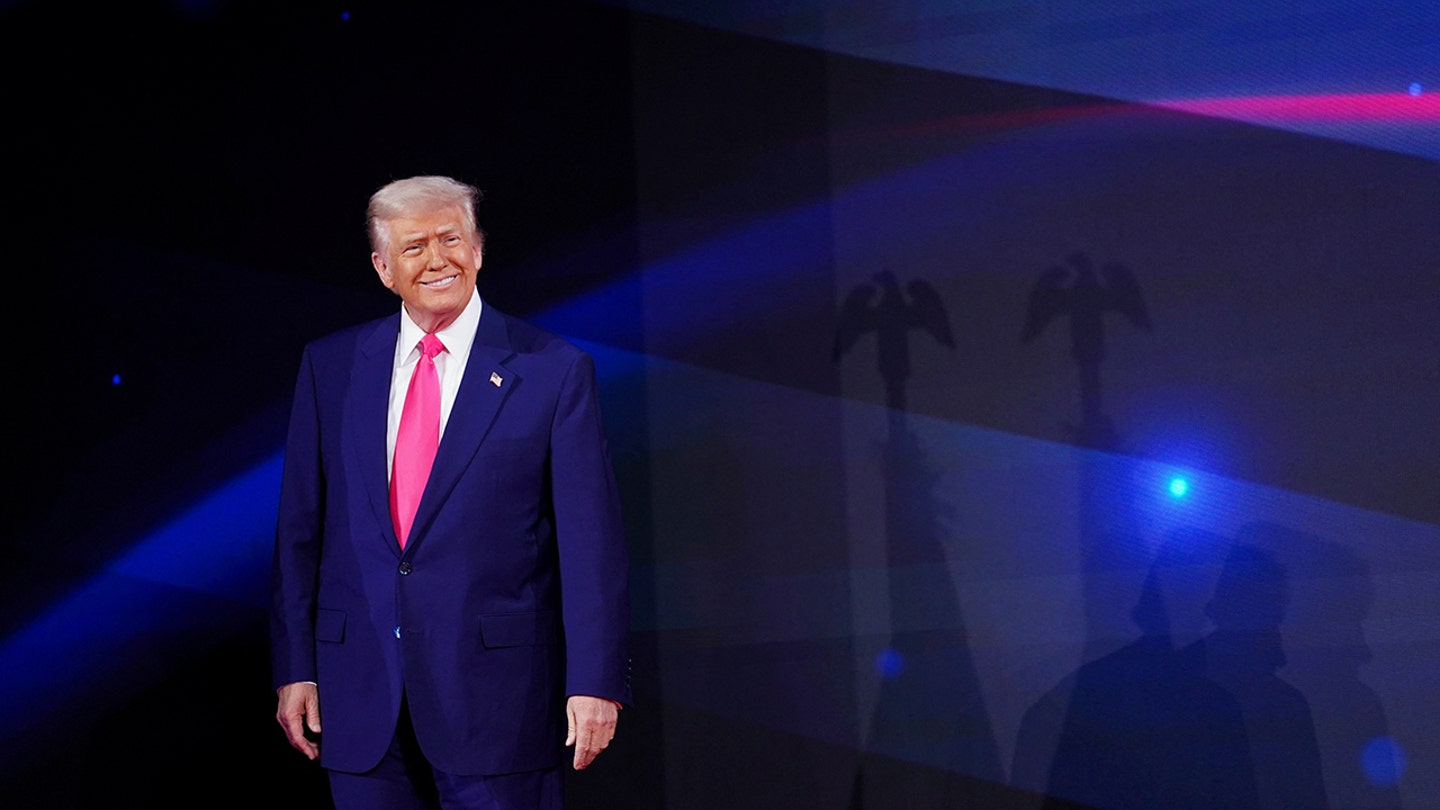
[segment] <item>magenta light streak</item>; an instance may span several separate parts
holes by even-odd
[[[1440,121],[1440,93],[1424,93],[1413,95],[1407,91],[1384,93],[1271,96],[1161,100],[1146,102],[1163,108],[1225,118],[1295,124],[1360,122],[1423,123]]]

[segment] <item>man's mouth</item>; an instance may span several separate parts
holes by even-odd
[[[458,274],[436,280],[427,282],[420,282],[422,286],[431,289],[442,289],[449,286],[458,278]]]

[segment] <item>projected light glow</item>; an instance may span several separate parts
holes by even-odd
[[[265,604],[268,567],[283,454],[276,452],[201,496],[194,504],[145,536],[90,579],[0,642],[0,669],[6,672],[7,686],[0,707],[0,740],[15,740],[32,724],[41,722],[58,698],[77,703],[82,693],[110,691],[118,694],[125,679],[117,670],[138,667],[143,675],[146,657],[129,652],[130,646],[148,638],[170,639],[223,638],[231,623],[242,622]],[[176,641],[193,650],[195,644]]]
[[[673,0],[613,0],[617,5],[751,35],[868,59],[1140,103],[1167,105],[1167,99],[1260,99],[1259,106],[1288,105],[1291,99],[1342,99],[1340,107],[1361,108],[1337,131],[1334,108],[1321,100],[1316,118],[1307,110],[1257,116],[1242,103],[1238,119],[1440,160],[1435,128],[1410,118],[1418,131],[1396,128],[1389,111],[1342,100],[1372,98],[1372,92],[1418,102],[1420,81],[1434,70],[1433,3],[1362,4],[1325,0],[1305,4],[1268,0],[1239,4],[1204,2],[1176,4],[1114,3],[1060,4],[1037,16],[1031,3],[984,3],[961,11],[952,4],[841,3],[842,11],[821,12],[822,4],[794,0],[764,4],[696,3]],[[1271,46],[1294,38],[1305,45],[1293,51],[1303,63],[1277,55],[1291,50]],[[1228,117],[1236,108],[1223,103],[1204,114]],[[1185,70],[1172,70],[1169,62],[1182,53]]]
[[[1189,488],[1188,482],[1184,477],[1172,477],[1168,483],[1167,488],[1170,495],[1176,498],[1181,498],[1187,495]]]
[[[1389,786],[1397,783],[1404,771],[1406,762],[1404,752],[1393,738],[1383,736],[1372,739],[1365,747],[1362,753],[1362,766],[1367,778],[1374,784],[1381,786]]]
[[[887,648],[878,655],[876,661],[876,667],[882,679],[890,680],[896,677],[904,670],[904,658],[899,652],[893,649]]]

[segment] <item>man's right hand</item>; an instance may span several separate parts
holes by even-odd
[[[319,758],[319,743],[305,737],[306,727],[317,736],[321,731],[318,695],[318,688],[314,683],[296,682],[281,687],[278,693],[277,721],[282,727],[291,746],[313,760]]]

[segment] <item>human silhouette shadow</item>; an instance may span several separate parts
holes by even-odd
[[[1046,794],[1042,807],[1071,807],[1070,801],[1100,808],[1256,808],[1259,802],[1242,709],[1236,698],[1197,668],[1183,648],[1194,642],[1206,626],[1205,605],[1210,600],[1228,542],[1218,535],[1188,529],[1168,537],[1155,556],[1131,614],[1142,633],[1135,641],[1079,667],[1029,708],[1020,722],[1010,783]]]
[[[1253,522],[1236,532],[1240,542],[1266,550],[1286,568],[1289,582],[1300,583],[1290,592],[1285,634],[1292,639],[1285,679],[1304,694],[1312,710],[1325,790],[1331,806],[1397,809],[1403,806],[1398,785],[1366,772],[1364,755],[1368,745],[1390,738],[1389,722],[1381,698],[1361,677],[1362,669],[1373,657],[1363,629],[1375,598],[1370,564],[1349,547],[1304,531],[1270,522]]]
[[[1279,810],[1322,810],[1328,806],[1319,748],[1310,703],[1299,690],[1278,676],[1277,671],[1287,663],[1280,630],[1290,598],[1287,572],[1270,551],[1242,543],[1233,548],[1226,559],[1214,595],[1204,610],[1217,629],[1181,651],[1184,664],[1223,687],[1239,703],[1248,739],[1260,808]]]

